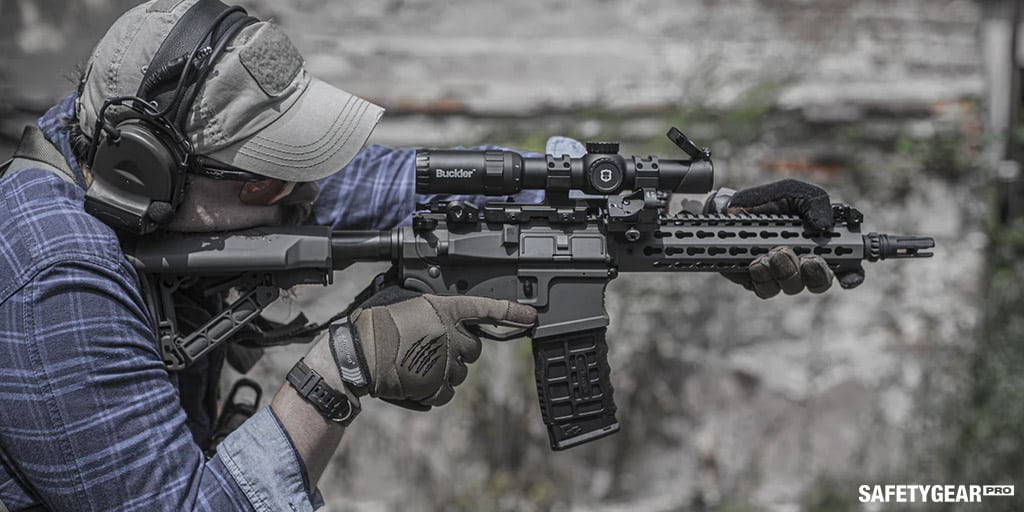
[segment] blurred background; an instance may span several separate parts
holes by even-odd
[[[622,275],[609,286],[610,358],[622,432],[567,452],[551,453],[539,414],[528,342],[489,344],[451,404],[430,414],[412,413],[367,399],[321,485],[330,511],[628,511],[858,511],[857,485],[880,483],[1017,483],[1024,474],[1024,291],[1024,230],[1019,185],[1020,95],[1019,8],[1015,0],[606,0],[430,1],[248,0],[242,4],[284,26],[316,75],[389,108],[370,142],[400,146],[438,146],[495,143],[539,151],[551,135],[622,141],[625,154],[679,156],[664,134],[673,124],[714,151],[718,184],[738,188],[790,176],[814,182],[865,212],[868,230],[935,236],[938,245],[933,259],[872,264],[860,289],[762,300],[715,275]],[[72,78],[112,19],[137,2],[122,0],[0,0],[0,156],[11,152],[22,127],[73,88]],[[341,273],[333,289],[298,289],[274,313],[284,317],[303,307],[313,319],[327,318],[382,268],[366,264]],[[273,350],[252,372],[271,394],[304,347]],[[963,510],[1020,510],[1021,497],[963,506]]]

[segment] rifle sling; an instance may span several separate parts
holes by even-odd
[[[6,175],[23,169],[38,168],[52,172],[62,179],[72,184],[78,184],[75,176],[62,153],[49,141],[37,126],[31,125],[25,127],[18,147],[10,159],[0,165],[0,178]],[[5,512],[1,508],[0,512]]]

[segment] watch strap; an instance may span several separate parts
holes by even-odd
[[[348,426],[360,411],[358,405],[351,400],[346,393],[335,389],[326,382],[320,374],[305,364],[304,360],[300,359],[288,373],[287,380],[296,390],[301,397],[311,404],[328,420],[343,426]]]

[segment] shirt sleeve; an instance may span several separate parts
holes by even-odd
[[[49,509],[92,511],[139,510],[212,511],[247,510],[312,510],[314,505],[297,452],[269,410],[263,410],[226,439],[227,448],[208,461],[193,440],[169,373],[163,365],[134,273],[126,263],[82,255],[48,264],[8,303],[12,324],[1,328],[19,334],[20,342],[0,344],[0,387],[3,403],[0,442],[15,469]],[[255,463],[268,467],[242,467]]]
[[[415,149],[408,148],[396,149],[378,145],[365,147],[343,170],[320,181],[320,195],[314,206],[310,222],[319,225],[327,225],[337,229],[363,229],[382,230],[408,224],[417,203],[427,203],[438,198],[467,201],[479,204],[489,200],[500,201],[507,197],[489,197],[478,195],[424,195],[415,193]],[[544,198],[543,190],[525,190],[513,196],[516,201],[537,203]],[[508,149],[495,146],[482,146],[469,149],[477,150]],[[535,153],[519,152],[525,156],[539,156]]]

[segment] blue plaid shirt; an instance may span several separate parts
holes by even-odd
[[[26,169],[0,179],[0,501],[13,512],[40,504],[54,510],[294,511],[311,510],[323,504],[318,492],[309,488],[302,461],[271,409],[263,408],[218,446],[216,455],[208,460],[191,435],[176,376],[164,368],[135,270],[125,260],[113,231],[83,210],[84,190],[40,169]],[[414,192],[414,151],[371,146],[340,172],[321,181],[321,198],[315,205],[312,222],[342,228],[387,229],[406,221],[416,202],[431,199]],[[51,109],[39,121],[40,128],[65,155],[82,185],[81,171],[74,162],[65,123],[73,112],[74,94]],[[539,193],[523,193],[520,200],[539,200]]]

